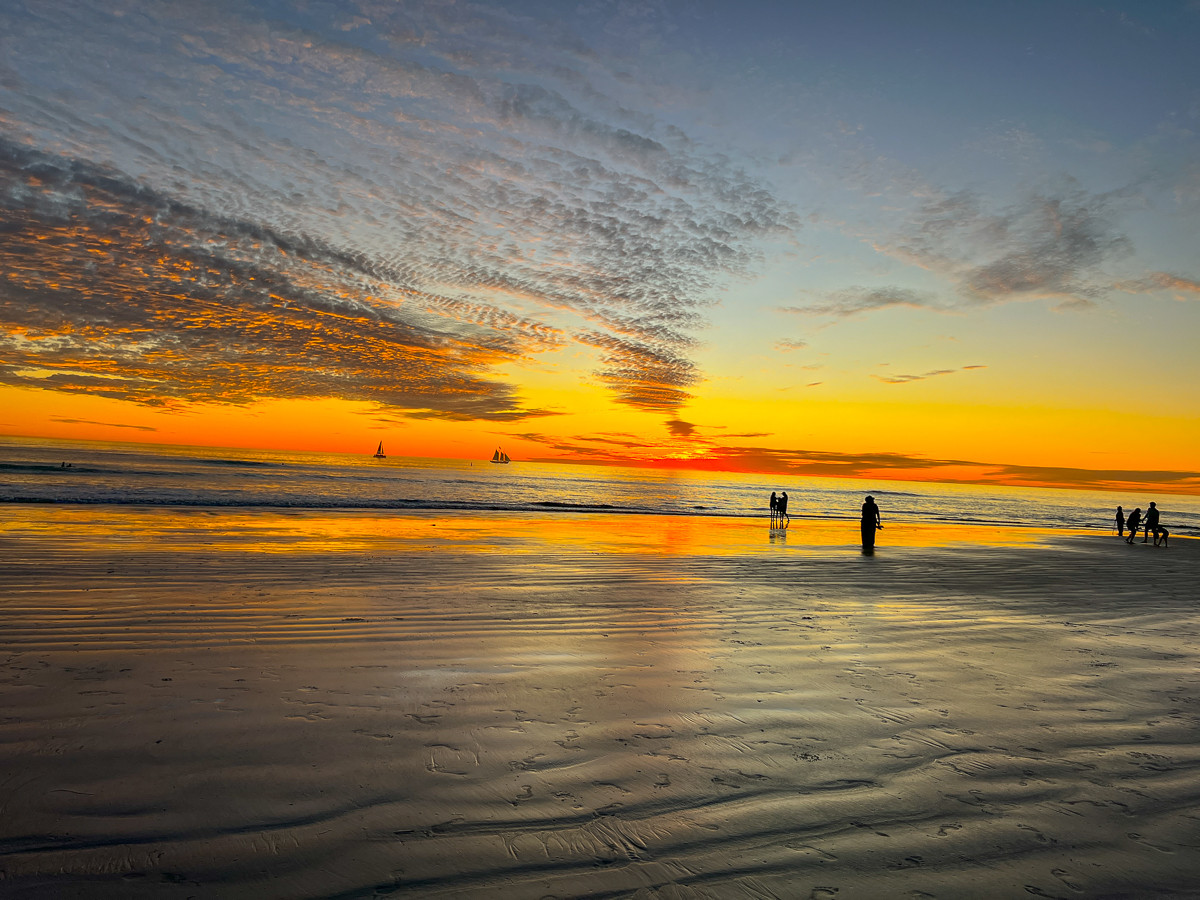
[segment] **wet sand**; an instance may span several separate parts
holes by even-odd
[[[856,551],[857,523],[795,520],[786,535],[770,534],[765,522],[609,516],[401,516],[11,507],[0,512],[0,702],[0,896],[9,897],[802,897],[1200,897],[1200,546],[1194,541],[1129,546],[1112,536],[940,526],[886,527],[873,558]]]

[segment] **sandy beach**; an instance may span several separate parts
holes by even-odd
[[[857,552],[857,522],[796,519],[782,536],[763,521],[615,515],[444,515],[8,507],[0,515],[0,698],[0,896],[293,898],[366,897],[1107,897],[1200,896],[1200,542],[1172,537],[1170,548],[1125,544],[1112,535],[928,525],[885,528],[875,557]]]

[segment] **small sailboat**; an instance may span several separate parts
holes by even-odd
[[[383,445],[381,440],[376,451],[373,455],[374,458],[379,459],[386,459],[386,456],[383,450]]]
[[[502,449],[497,448],[490,461],[493,463],[510,463],[510,458]]]

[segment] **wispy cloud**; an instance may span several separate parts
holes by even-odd
[[[1133,253],[1133,243],[1121,228],[1122,217],[1136,204],[1136,190],[1123,189],[1100,193],[1088,191],[1070,178],[1053,179],[1005,204],[970,190],[946,191],[912,173],[881,171],[853,182],[864,192],[886,194],[889,211],[882,225],[844,226],[882,254],[940,277],[947,288],[935,294],[892,285],[877,287],[850,286],[840,290],[806,295],[802,303],[783,307],[783,311],[805,315],[843,318],[897,308],[952,312],[1016,301],[1048,298],[1064,309],[1089,308],[1112,290],[1108,267]],[[863,162],[866,172],[876,167]]]
[[[802,340],[792,339],[781,339],[775,343],[775,349],[781,352],[790,352],[803,349],[808,347],[808,342]]]
[[[932,296],[905,288],[893,287],[873,288],[852,287],[822,295],[819,300],[800,306],[786,306],[779,308],[782,312],[802,315],[848,317],[868,312],[897,307],[938,309],[939,305]]]
[[[968,191],[936,195],[917,207],[900,233],[878,245],[886,253],[949,277],[957,289],[957,302],[983,304],[1039,297],[1092,298],[1102,287],[1101,265],[1130,252],[1133,243],[1119,230],[1118,221],[1128,197],[1121,192],[1090,193],[1069,179],[1046,185],[1004,208],[992,209],[981,196]]]
[[[705,467],[720,471],[748,471],[773,473],[784,479],[818,477],[890,480],[925,480],[952,483],[990,483],[1017,486],[1051,486],[1103,490],[1144,489],[1146,485],[1156,485],[1163,491],[1185,494],[1200,492],[1200,479],[1194,471],[1164,470],[1130,470],[1010,465],[959,459],[937,459],[916,455],[884,452],[844,453],[800,449],[790,450],[759,446],[730,446],[709,441],[702,454],[680,458],[669,454],[661,441],[631,436],[590,435],[572,439],[532,432],[521,435],[524,439],[587,462],[620,464],[632,458],[648,466],[672,466]],[[563,457],[546,457],[546,461],[562,461]]]
[[[903,374],[887,376],[872,374],[873,378],[887,384],[903,384],[927,379],[943,375],[953,374],[957,372],[986,368],[986,366],[978,365],[972,365],[955,368],[933,370],[918,374]]]
[[[155,427],[142,425],[106,422],[99,422],[91,420],[53,416],[50,420],[64,424],[75,424],[96,425],[108,428],[117,428],[134,430],[146,432],[154,432],[159,430]]]
[[[1153,272],[1142,278],[1118,282],[1114,287],[1118,290],[1134,294],[1168,293],[1180,301],[1200,299],[1200,280],[1164,272]]]

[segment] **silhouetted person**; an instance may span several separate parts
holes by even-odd
[[[1127,525],[1129,532],[1129,536],[1125,539],[1126,543],[1132,544],[1141,522],[1141,512],[1140,508],[1136,508],[1129,516],[1127,520]]]
[[[1163,547],[1168,546],[1169,531],[1164,526],[1159,526],[1158,530],[1155,536],[1154,543],[1155,546],[1160,546],[1160,540]]]
[[[1156,538],[1156,544],[1159,527],[1159,511],[1156,506],[1156,502],[1150,502],[1144,521],[1144,530],[1143,543],[1147,542],[1150,535],[1153,532]]]
[[[1118,506],[1116,510],[1115,522],[1117,531],[1119,536],[1123,536],[1123,533],[1125,525],[1125,517],[1121,506]]]
[[[879,509],[872,496],[867,496],[862,506],[861,519],[861,530],[862,548],[864,553],[873,553],[875,544],[876,530],[882,528]]]
[[[778,502],[778,511],[781,522],[786,521],[786,523],[790,523],[790,516],[787,512],[788,498],[787,492],[785,491],[781,493]]]
[[[778,500],[776,492],[772,491],[770,499],[770,509],[772,524],[773,525],[778,514]]]

